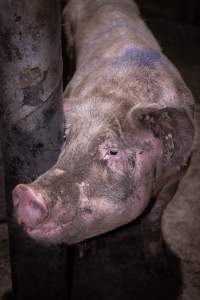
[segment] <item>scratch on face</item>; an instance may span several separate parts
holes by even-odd
[[[140,49],[132,47],[130,47],[125,50],[125,51],[121,56],[117,57],[116,56],[112,62],[112,66],[115,67],[119,68],[124,67],[124,68],[134,64],[138,66],[144,66],[153,67],[157,62],[161,62],[161,54],[157,51],[150,49]]]
[[[82,205],[83,207],[87,204],[89,203],[89,198],[87,196],[87,191],[89,187],[89,183],[87,183],[83,181],[84,182],[79,183],[81,184],[77,183],[77,187],[78,186],[80,193],[80,198],[79,198],[81,203],[81,207]]]

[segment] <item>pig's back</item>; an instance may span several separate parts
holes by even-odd
[[[190,113],[190,108],[193,103],[193,99],[191,93],[182,79],[179,73],[173,65],[163,54],[157,42],[150,31],[140,17],[136,6],[133,2],[128,0],[124,1],[115,0],[106,1],[102,0],[96,1],[89,1],[77,0],[71,2],[73,6],[66,10],[66,16],[71,18],[73,25],[76,29],[74,37],[77,65],[76,71],[66,91],[66,96],[74,98],[91,98],[100,97],[106,101],[115,99],[115,101],[126,101],[137,107],[156,106],[161,108],[166,107],[177,107],[179,110],[181,107]]]

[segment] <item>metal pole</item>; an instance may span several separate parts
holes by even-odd
[[[63,117],[61,101],[62,85],[61,31],[59,0],[36,0],[32,1],[20,0],[0,0],[0,110],[1,138],[5,173],[6,195],[9,222],[10,250],[14,299],[24,300],[31,299],[55,299],[66,299],[67,290],[66,279],[66,255],[64,247],[55,247],[39,244],[28,238],[14,222],[12,206],[11,191],[16,184],[29,182],[48,169],[56,160],[62,143]]]

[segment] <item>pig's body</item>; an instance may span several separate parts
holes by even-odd
[[[67,142],[64,146],[55,166],[30,185],[18,185],[13,192],[18,222],[25,224],[26,231],[34,238],[51,242],[75,243],[108,231],[127,223],[141,215],[148,205],[152,197],[157,198],[152,211],[155,211],[153,219],[159,220],[163,209],[172,195],[170,186],[177,182],[183,173],[185,165],[190,155],[194,133],[193,122],[193,98],[177,70],[162,53],[156,41],[140,17],[136,5],[130,0],[70,0],[64,11],[65,27],[70,46],[74,48],[76,60],[76,70],[64,93],[64,108],[67,126],[66,130]]]

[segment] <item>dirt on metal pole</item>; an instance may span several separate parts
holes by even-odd
[[[40,244],[32,240],[15,224],[13,215],[11,193],[14,186],[18,183],[25,183],[30,182],[50,167],[55,161],[59,153],[62,142],[63,128],[63,117],[61,100],[62,86],[61,30],[59,0],[36,0],[32,1],[22,0],[0,0],[0,120],[1,128],[0,135],[2,146],[4,164],[10,240],[10,251],[14,300],[66,299],[67,290],[66,277],[66,255],[64,247],[54,247]]]

